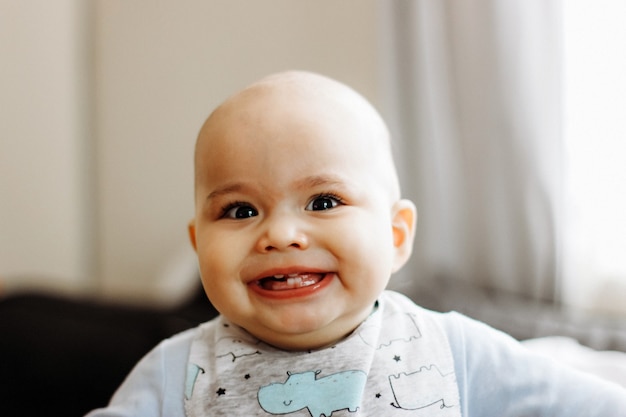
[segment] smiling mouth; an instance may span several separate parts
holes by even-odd
[[[277,275],[266,277],[258,281],[258,286],[265,290],[272,291],[281,291],[292,290],[309,287],[318,284],[325,278],[326,274],[324,273],[298,273],[300,274]]]

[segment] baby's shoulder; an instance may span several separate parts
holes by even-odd
[[[185,369],[193,341],[201,336],[205,337],[214,333],[217,326],[217,318],[183,331],[161,341],[152,351],[149,355],[156,356],[169,367],[173,367],[180,366]]]

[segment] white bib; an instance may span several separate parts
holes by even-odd
[[[314,351],[300,352],[286,352],[265,344],[221,317],[202,325],[191,346],[185,393],[185,410],[188,417],[287,415],[291,417],[427,416],[460,417],[459,395],[451,350],[444,332],[428,311],[417,306],[400,294],[387,291],[381,296],[376,311],[348,337],[332,347]]]

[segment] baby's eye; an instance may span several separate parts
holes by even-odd
[[[317,211],[328,210],[336,207],[341,204],[341,200],[335,196],[329,195],[322,195],[314,198],[308,203],[305,209],[312,211]]]
[[[253,217],[258,215],[258,211],[256,209],[249,205],[241,203],[236,203],[226,207],[223,211],[224,213],[222,217],[226,218],[235,219],[243,219]]]

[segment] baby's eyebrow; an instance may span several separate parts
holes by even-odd
[[[313,176],[307,177],[296,182],[296,187],[310,187],[312,188],[322,186],[345,186],[346,182],[339,177],[328,175],[315,175]]]
[[[207,195],[206,202],[219,197],[231,193],[240,192],[245,189],[244,185],[240,183],[234,183],[230,184],[226,184],[217,188]]]

